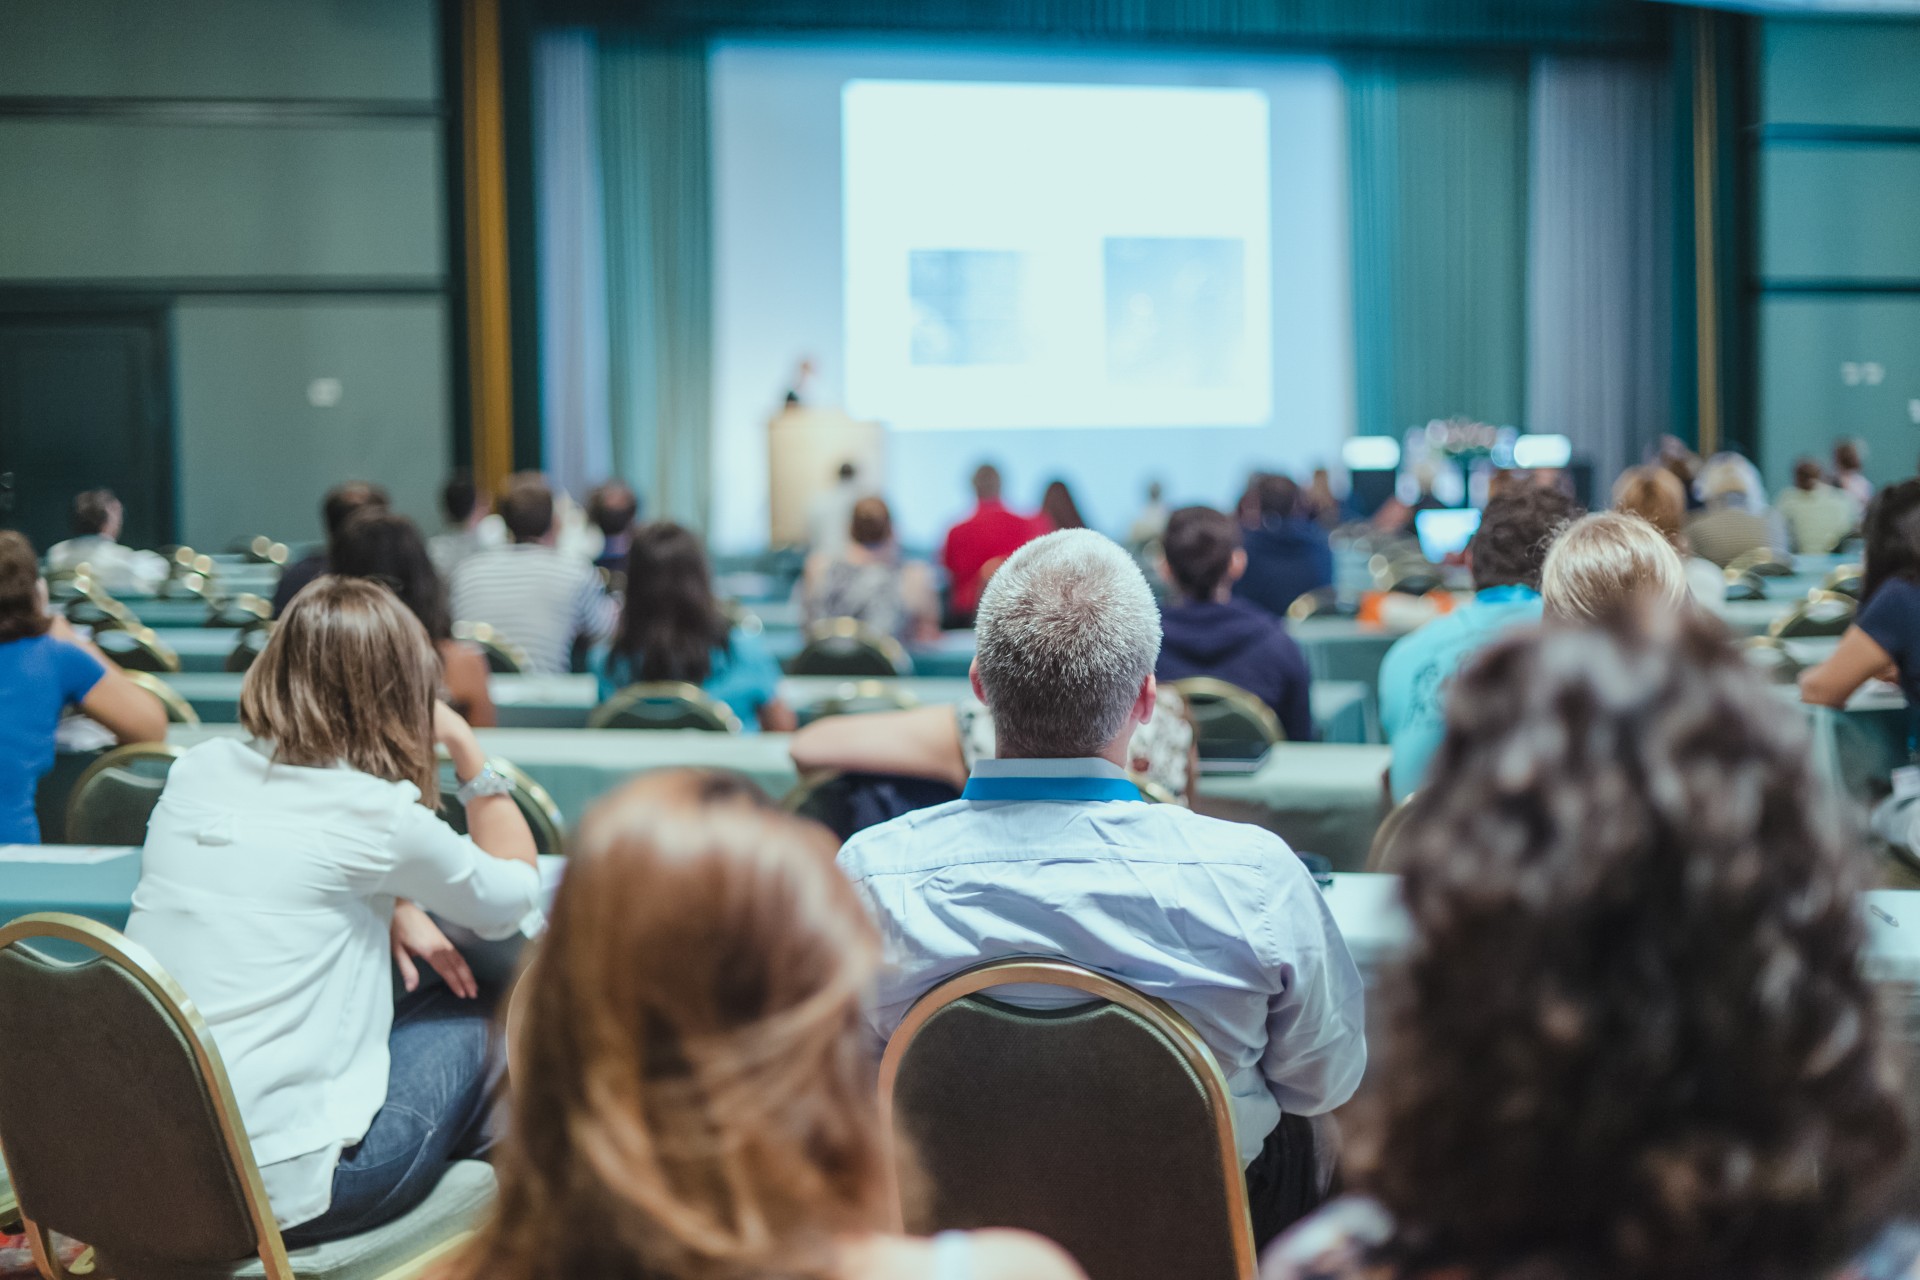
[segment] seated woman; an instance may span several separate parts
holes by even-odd
[[[1638,516],[1653,525],[1683,558],[1688,586],[1696,601],[1707,608],[1717,605],[1725,600],[1726,584],[1723,568],[1693,553],[1685,531],[1687,516],[1687,495],[1685,486],[1672,470],[1655,463],[1629,468],[1617,479],[1612,492],[1613,509],[1623,514]]]
[[[1370,1198],[1335,1202],[1278,1242],[1264,1261],[1263,1280],[1575,1280],[1824,1276],[1877,1229],[1880,1198],[1903,1153],[1908,1125],[1876,993],[1863,969],[1862,858],[1830,815],[1797,718],[1781,716],[1765,685],[1712,621],[1678,610],[1591,628],[1551,628],[1498,643],[1455,676],[1444,743],[1407,827],[1402,895],[1412,931],[1406,968],[1392,985],[1385,1057],[1345,1173]]]
[[[853,504],[849,542],[836,554],[817,553],[808,559],[802,581],[802,599],[805,621],[809,625],[828,618],[849,617],[880,633],[907,643],[936,639],[939,632],[939,606],[929,566],[918,562],[903,562],[894,536],[889,507],[880,497],[865,497]]]
[[[499,1156],[501,1194],[490,1219],[453,1271],[455,1280],[538,1280],[562,1276],[702,1280],[712,1277],[818,1277],[824,1280],[1073,1280],[1081,1273],[1057,1248],[1024,1233],[985,1230],[918,1240],[890,1233],[894,1185],[861,1011],[880,956],[875,932],[821,829],[774,810],[751,783],[727,773],[672,769],[647,775],[589,813],[573,846],[538,962],[526,976],[513,1087],[514,1125]]]
[[[1861,602],[1854,623],[1847,628],[1834,652],[1822,662],[1802,672],[1798,680],[1802,699],[1809,704],[1844,707],[1858,687],[1875,678],[1899,683],[1911,707],[1920,707],[1920,478],[1889,485],[1872,503],[1864,524],[1865,546]]]
[[[39,781],[54,765],[56,732],[63,712],[74,707],[105,727],[121,743],[164,740],[167,730],[166,710],[156,698],[126,678],[109,658],[72,628],[64,616],[50,612],[34,549],[22,534],[0,531],[0,844],[38,844],[41,837],[35,802]]]
[[[660,520],[635,529],[627,564],[626,596],[618,628],[611,643],[589,657],[603,700],[634,682],[676,681],[693,684],[732,709],[745,727],[787,732],[797,723],[793,711],[777,696],[781,669],[759,636],[730,624],[716,597],[705,551],[696,535],[680,525]]]
[[[443,696],[452,709],[475,728],[489,728],[497,724],[497,714],[489,693],[489,665],[479,646],[454,639],[446,585],[434,565],[425,540],[410,518],[379,508],[351,516],[332,545],[331,570],[341,576],[373,579],[389,587],[421,622],[433,642],[443,668]]]
[[[1768,506],[1765,491],[1756,468],[1744,457],[1735,453],[1721,453],[1709,460],[1701,470],[1697,485],[1704,509],[1689,520],[1685,532],[1695,553],[1724,568],[1735,559],[1750,552],[1765,551],[1784,557],[1789,549],[1785,523],[1778,511]]]
[[[294,598],[242,685],[239,720],[251,739],[216,737],[176,761],[151,821],[127,935],[153,952],[204,1014],[224,1061],[277,1220],[296,1247],[355,1234],[396,1218],[426,1197],[450,1162],[488,1148],[490,1094],[500,1075],[488,1015],[469,971],[421,907],[493,939],[509,937],[534,913],[541,898],[532,837],[503,779],[492,771],[470,728],[437,699],[441,667],[425,628],[388,589],[364,580],[322,576]],[[436,743],[450,755],[472,838],[457,834],[440,818]],[[413,989],[415,957],[426,959],[447,981],[394,1002],[392,961]]]
[[[1542,567],[1541,592],[1544,619],[1552,623],[1575,624],[1605,621],[1636,608],[1679,609],[1690,603],[1685,568],[1678,554],[1655,527],[1639,517],[1603,511],[1586,516],[1563,529],[1551,546]]]

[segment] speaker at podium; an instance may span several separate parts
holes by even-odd
[[[885,428],[880,422],[856,420],[840,410],[793,405],[769,421],[769,540],[772,547],[826,544],[829,549],[846,538],[852,503],[859,497],[881,491],[885,460]]]

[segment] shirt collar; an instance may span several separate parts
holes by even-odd
[[[1477,602],[1495,604],[1539,600],[1539,591],[1521,584],[1508,584],[1489,588],[1478,591],[1475,598]]]
[[[961,798],[977,802],[1006,801],[1042,801],[1087,803],[1143,800],[1137,785],[1126,776],[1125,772],[1104,759],[1090,758],[1032,760],[984,760],[977,762]]]
[[[972,769],[972,775],[982,777],[1040,777],[1051,778],[1068,777],[1127,778],[1126,772],[1108,760],[1098,757],[1079,758],[984,758],[977,760]]]

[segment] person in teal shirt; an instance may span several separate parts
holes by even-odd
[[[795,715],[779,698],[780,667],[760,636],[730,624],[716,597],[705,551],[697,537],[683,526],[663,521],[642,526],[633,532],[627,563],[626,594],[620,624],[611,643],[590,655],[589,666],[598,679],[602,701],[630,683],[676,680],[693,684],[732,709],[746,729],[789,730],[795,727]]]
[[[1471,602],[1401,638],[1388,650],[1380,669],[1378,689],[1382,724],[1393,751],[1388,780],[1396,804],[1419,788],[1444,735],[1447,691],[1454,673],[1466,659],[1507,630],[1540,622],[1542,613],[1539,589],[1542,566],[1555,535],[1582,513],[1579,504],[1559,490],[1529,484],[1512,487],[1489,502],[1468,553],[1476,592]]]

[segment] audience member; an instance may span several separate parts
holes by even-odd
[[[834,485],[816,494],[809,504],[807,518],[809,551],[832,556],[845,549],[854,506],[867,492],[867,487],[861,483],[856,465],[851,461],[845,461],[838,469]]]
[[[961,799],[866,829],[849,839],[838,859],[880,921],[887,952],[869,1015],[873,1031],[883,1040],[927,989],[985,960],[1051,955],[1096,969],[1173,1005],[1209,1044],[1226,1074],[1257,1239],[1267,1239],[1319,1195],[1308,1118],[1328,1112],[1351,1096],[1365,1064],[1361,979],[1306,867],[1270,831],[1200,816],[1176,805],[1145,805],[1124,770],[1132,734],[1153,713],[1160,626],[1152,594],[1137,566],[1117,545],[1089,530],[1050,533],[1011,556],[981,597],[974,687],[993,712],[999,757],[976,762]]]
[[[784,731],[794,728],[795,714],[779,697],[780,667],[760,637],[730,623],[715,594],[705,552],[697,535],[677,524],[661,521],[640,526],[634,533],[628,562],[625,604],[609,648],[596,650],[590,660],[603,700],[627,685],[641,682],[680,681],[695,685],[731,708],[745,727]]]
[[[461,561],[451,579],[451,601],[456,621],[487,624],[526,653],[530,672],[546,675],[568,671],[575,641],[600,642],[611,636],[620,609],[590,564],[555,550],[554,496],[542,477],[532,474],[515,477],[500,501],[500,513],[512,540],[508,545],[477,552]]]
[[[1025,1233],[989,1229],[920,1240],[896,1235],[894,1162],[873,1089],[874,1065],[862,1040],[861,1005],[877,963],[878,940],[855,895],[832,867],[832,841],[820,827],[780,814],[751,783],[732,774],[676,769],[650,774],[594,808],[574,845],[538,961],[527,975],[513,1087],[514,1126],[501,1148],[499,1201],[453,1273],[457,1280],[543,1280],[558,1276],[644,1276],[656,1280],[805,1276],[842,1280],[1075,1280],[1081,1273],[1057,1248]]]
[[[1048,484],[1043,493],[1040,516],[1049,530],[1085,528],[1085,522],[1067,484],[1063,480],[1055,479]]]
[[[1302,513],[1299,487],[1287,476],[1264,474],[1255,477],[1242,504],[1246,570],[1234,585],[1233,594],[1281,617],[1299,597],[1333,582],[1332,554],[1326,530]]]
[[[1162,608],[1162,644],[1155,673],[1162,682],[1203,675],[1221,679],[1248,691],[1272,708],[1289,740],[1303,742],[1313,739],[1309,670],[1303,654],[1278,617],[1248,601],[1234,598],[1232,590],[1248,564],[1237,523],[1226,514],[1204,507],[1186,507],[1171,514],[1163,543],[1162,573],[1178,592],[1179,600]]]
[[[1164,497],[1164,487],[1158,479],[1149,482],[1146,493],[1147,501],[1129,528],[1127,538],[1127,545],[1131,550],[1140,551],[1159,540],[1164,534],[1169,513]]]
[[[1609,621],[1616,615],[1644,609],[1679,609],[1690,600],[1684,565],[1666,538],[1645,519],[1615,512],[1589,514],[1573,523],[1555,539],[1543,563],[1540,589],[1545,620],[1560,624],[1584,624]]]
[[[1843,439],[1835,444],[1833,451],[1834,474],[1833,483],[1845,493],[1854,505],[1856,521],[1864,516],[1874,494],[1874,487],[1864,474],[1865,445],[1857,439]]]
[[[1803,722],[1779,714],[1764,685],[1711,621],[1670,613],[1605,629],[1553,629],[1502,642],[1461,673],[1431,782],[1400,838],[1403,900],[1413,933],[1405,969],[1389,986],[1388,1055],[1360,1116],[1345,1175],[1372,1198],[1338,1201],[1294,1231],[1266,1257],[1263,1280],[1587,1280],[1591,1278],[1824,1277],[1871,1229],[1908,1128],[1880,1005],[1863,965],[1862,859],[1812,771]],[[1906,1232],[1903,1258],[1872,1276],[1909,1275],[1917,1244]]]
[[[217,737],[194,747],[174,764],[151,820],[126,935],[150,951],[193,999],[219,1048],[276,1219],[294,1247],[363,1232],[402,1215],[426,1197],[450,1162],[488,1148],[491,1095],[500,1075],[489,1015],[470,971],[425,911],[497,939],[512,935],[536,909],[541,896],[532,835],[468,726],[436,699],[441,667],[425,628],[386,588],[366,581],[326,576],[295,599],[243,682],[239,720],[251,739]],[[457,834],[440,818],[436,743],[450,755],[472,838]],[[414,960],[431,963],[445,983],[420,986]],[[392,972],[397,961],[408,995],[396,1005]]]
[[[1001,498],[1002,482],[998,469],[989,463],[978,468],[971,479],[977,502],[973,513],[949,530],[945,537],[940,559],[950,578],[949,610],[957,623],[970,626],[983,586],[1003,560],[1043,530],[1037,518],[1018,515],[1004,505]]]
[[[1309,484],[1300,499],[1302,516],[1330,529],[1339,526],[1346,517],[1345,506],[1333,490],[1330,473],[1326,467],[1313,470]]]
[[[1767,507],[1760,479],[1751,462],[1737,454],[1722,453],[1709,460],[1701,472],[1698,485],[1705,509],[1690,520],[1685,531],[1696,553],[1722,567],[1752,551],[1770,551],[1783,557],[1788,551],[1785,528],[1777,512]]]
[[[809,625],[828,618],[851,617],[873,630],[908,643],[935,639],[939,631],[939,607],[930,570],[924,563],[904,561],[894,535],[890,511],[884,499],[874,496],[860,499],[852,509],[849,538],[838,555],[816,552],[806,562],[801,589],[804,617]]]
[[[333,573],[343,577],[372,579],[390,588],[424,626],[437,651],[442,666],[441,697],[474,728],[494,727],[497,720],[489,689],[489,664],[478,646],[452,638],[452,617],[445,584],[436,571],[426,545],[416,526],[406,516],[376,508],[363,510],[350,517],[333,546]]]
[[[1698,509],[1701,504],[1696,489],[1696,482],[1703,464],[1700,456],[1676,436],[1663,435],[1650,454],[1650,462],[1667,470],[1680,482],[1688,511]]]
[[[322,519],[326,540],[326,545],[285,568],[276,586],[272,600],[273,616],[278,619],[302,588],[329,571],[332,544],[351,516],[365,508],[386,509],[389,505],[389,495],[383,487],[365,482],[353,481],[336,486],[325,495],[322,506]]]
[[[56,730],[64,711],[75,707],[107,729],[119,742],[162,741],[167,733],[167,717],[160,701],[125,677],[109,658],[76,632],[63,615],[50,612],[34,549],[21,533],[0,530],[0,844],[38,844],[41,837],[35,804],[38,782],[54,764]]]
[[[47,560],[50,573],[70,572],[85,566],[89,577],[109,595],[151,595],[167,580],[171,568],[166,558],[154,552],[127,547],[118,542],[122,529],[124,513],[122,504],[110,489],[95,489],[82,492],[73,499],[70,526],[75,536],[48,549]]]
[[[602,538],[601,550],[594,560],[595,567],[611,572],[623,572],[640,506],[639,499],[630,486],[615,478],[595,487],[589,494],[586,511],[588,521],[599,530]]]
[[[1802,672],[1798,680],[1805,702],[1843,708],[1855,691],[1869,679],[1879,678],[1899,683],[1911,706],[1920,708],[1920,479],[1909,479],[1886,487],[1873,502],[1866,518],[1862,597],[1855,622],[1847,628],[1834,652],[1819,664]]]
[[[1392,748],[1390,791],[1396,803],[1419,788],[1444,732],[1447,689],[1456,671],[1469,656],[1509,629],[1538,622],[1543,614],[1539,593],[1542,565],[1554,537],[1581,514],[1578,504],[1557,489],[1517,485],[1489,502],[1467,554],[1476,594],[1474,600],[1395,641],[1383,659],[1379,677],[1381,722]]]
[[[470,472],[460,470],[448,478],[441,492],[441,502],[445,523],[443,530],[429,538],[429,551],[442,578],[449,581],[458,565],[468,557],[493,544],[483,535],[483,524],[490,513],[485,505],[479,502],[477,488]]]
[[[1795,462],[1793,486],[1782,491],[1776,499],[1776,507],[1787,528],[1792,550],[1803,555],[1827,555],[1852,534],[1860,522],[1860,512],[1847,492],[1826,482],[1820,464],[1812,458],[1802,457]]]
[[[1654,463],[1626,469],[1615,483],[1612,494],[1614,510],[1641,518],[1656,527],[1682,557],[1688,586],[1696,602],[1710,608],[1724,602],[1726,585],[1723,568],[1693,554],[1685,532],[1687,504],[1684,486],[1672,471]]]

